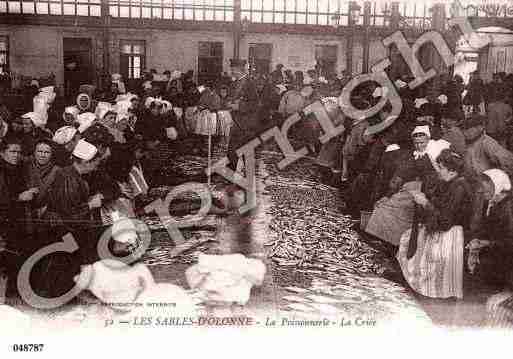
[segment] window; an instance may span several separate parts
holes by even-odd
[[[145,66],[145,41],[127,41],[121,40],[121,48],[120,71],[125,79],[137,79],[141,78],[142,72]]]
[[[0,36],[0,74],[4,74],[4,73],[8,72],[9,64],[9,44],[8,37],[4,36]]]
[[[316,45],[315,50],[315,58],[321,70],[321,74],[326,77],[330,74],[336,74],[337,58],[338,47],[335,45]]]

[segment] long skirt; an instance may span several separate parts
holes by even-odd
[[[401,235],[407,230],[412,227],[415,204],[409,190],[420,190],[421,186],[421,182],[416,181],[404,184],[401,190],[385,201],[376,204],[374,210],[365,230],[366,232],[391,244],[397,246],[399,245]]]
[[[464,243],[463,228],[460,226],[453,226],[449,231],[435,233],[430,235],[426,234],[425,227],[420,225],[417,241],[418,243],[416,254],[408,260],[407,255],[411,234],[411,229],[402,234],[399,250],[396,257],[400,265],[404,276],[411,288],[422,295],[432,298],[452,298],[450,297],[463,298],[463,292]]]
[[[487,313],[486,325],[490,327],[497,328],[506,328],[510,329],[513,328],[513,295],[498,305],[496,309]]]
[[[217,114],[213,113],[208,110],[204,110],[196,114],[196,127],[194,132],[199,135],[205,135],[203,136],[213,135],[217,135]]]
[[[321,149],[317,158],[317,163],[321,166],[327,167],[332,169],[337,167],[337,161],[339,153],[339,138],[335,138],[322,145]]]
[[[230,133],[230,130],[232,126],[233,122],[231,115],[229,111],[222,110],[217,112],[218,117],[217,126],[218,126],[217,131],[218,135],[224,136],[225,137],[229,137]]]

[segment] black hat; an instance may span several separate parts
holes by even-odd
[[[369,119],[369,124],[371,125],[365,129],[364,134],[368,136],[377,134],[384,131],[394,124],[395,121],[397,120],[398,116],[388,116],[385,120],[379,121],[378,120],[379,117],[375,117],[376,120]]]
[[[230,67],[245,67],[246,65],[246,60],[238,59],[230,59]]]
[[[462,124],[463,129],[469,129],[474,127],[483,126],[484,126],[486,118],[482,115],[475,113],[473,114],[472,114],[470,118],[465,119]]]

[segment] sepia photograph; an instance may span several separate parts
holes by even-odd
[[[255,331],[255,337],[283,333],[302,345],[302,333],[329,333],[329,337],[362,337],[387,333],[411,336],[471,333],[477,338],[512,335],[513,320],[513,0],[357,0],[0,0],[0,358],[10,358],[25,352],[54,354],[52,358],[68,355],[75,342],[61,339],[66,335],[98,344],[84,346],[83,353],[115,346],[117,334],[124,333],[124,351],[130,336],[154,338],[154,349],[187,335],[196,344],[195,333],[207,333],[212,341]]]

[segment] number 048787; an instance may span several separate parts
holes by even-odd
[[[42,352],[44,348],[44,344],[14,344],[11,349],[15,352]]]

